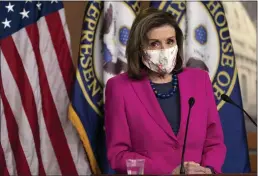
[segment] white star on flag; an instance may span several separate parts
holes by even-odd
[[[28,2],[32,2],[32,0],[26,0],[26,4]]]
[[[24,7],[23,12],[20,12],[21,16],[22,14],[22,19],[26,18],[25,17],[29,18],[28,13],[31,11],[26,11]]]
[[[8,10],[9,13],[11,11],[14,12],[13,7],[15,6],[13,5],[9,2],[8,6],[5,6]]]
[[[38,8],[38,10],[41,10],[41,5],[42,5],[39,1],[36,5]]]
[[[4,24],[4,28],[9,27],[10,28],[11,27],[10,24],[11,20],[9,21],[8,22],[7,18],[4,19],[6,20],[1,23]]]
[[[55,2],[56,3],[58,3],[57,0],[51,0],[51,4]]]

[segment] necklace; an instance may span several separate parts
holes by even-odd
[[[157,89],[155,88],[154,83],[150,81],[150,84],[156,96],[157,97],[162,99],[166,99],[173,96],[175,93],[177,89],[178,83],[178,79],[176,75],[174,74],[172,77],[172,86],[171,90],[170,90],[166,93],[159,93]]]

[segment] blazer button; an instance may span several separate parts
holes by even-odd
[[[174,146],[174,149],[179,149],[180,147],[179,148],[179,143],[177,141]]]

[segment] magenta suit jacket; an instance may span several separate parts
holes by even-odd
[[[137,81],[131,80],[126,73],[111,78],[107,83],[105,94],[105,122],[107,150],[108,159],[111,166],[117,173],[126,173],[126,159],[145,159],[145,174],[169,174],[180,164],[188,111],[189,109],[188,100],[191,96],[195,98],[195,103],[192,109],[189,124],[187,141],[185,155],[185,161],[193,161],[199,163],[203,166],[209,166],[214,168],[215,172],[220,173],[226,154],[226,148],[224,144],[223,133],[219,115],[216,106],[211,82],[208,73],[199,69],[187,68],[178,74],[179,87],[180,91],[181,115],[180,128],[177,136],[175,136],[170,125],[165,116],[150,85],[148,78],[146,76],[143,80]]]

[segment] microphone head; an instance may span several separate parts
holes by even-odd
[[[195,102],[195,100],[192,96],[190,99],[189,97],[188,103],[191,108],[194,104]]]
[[[234,104],[234,103],[230,97],[225,94],[222,94],[221,97],[221,99],[225,101],[226,102],[233,104]]]

